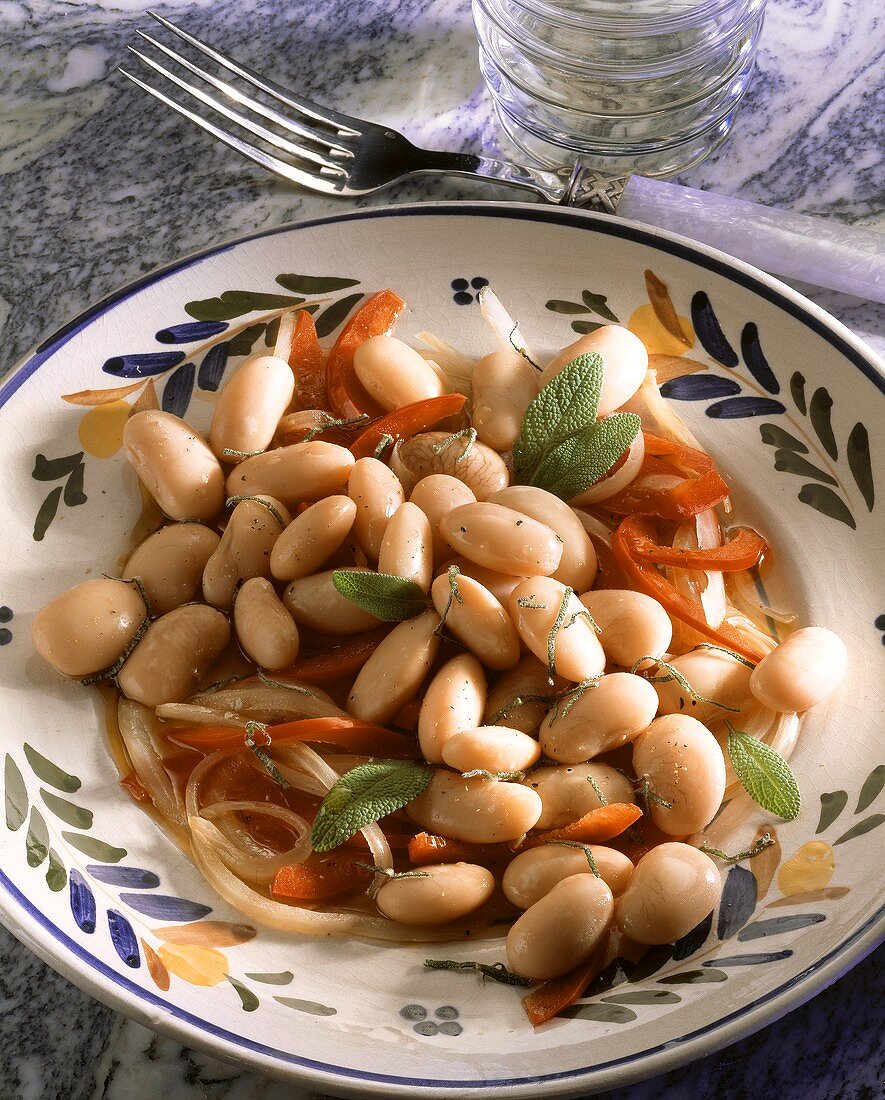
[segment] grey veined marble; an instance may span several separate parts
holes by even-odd
[[[114,72],[137,28],[149,25],[140,0],[0,0],[0,374],[70,315],[151,268],[239,233],[344,208],[343,202],[299,193],[259,171],[138,92]],[[755,81],[728,144],[714,157],[685,175],[683,183],[884,230],[885,10],[877,0],[770,0]],[[330,104],[391,124],[427,146],[480,151],[495,144],[489,106],[480,79],[467,0],[206,0],[174,1],[158,9],[279,80]],[[306,1093],[237,1070],[154,1035],[94,1001],[48,969],[7,933],[0,931],[0,1100],[130,1100],[161,1096],[171,1100],[306,1100]],[[881,1038],[882,951],[804,1007],[745,1042],[665,1077],[610,1094],[610,1100],[671,1100],[770,1096],[782,1100],[867,1100],[881,1095],[885,1071]],[[885,351],[885,308],[817,292],[816,300]],[[372,202],[496,197],[457,181],[423,181],[390,192]]]

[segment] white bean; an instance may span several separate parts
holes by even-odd
[[[619,899],[614,919],[621,932],[636,942],[651,945],[672,943],[688,933],[700,923],[714,907],[721,893],[721,878],[717,867],[706,854],[687,844],[668,842],[655,847],[640,859],[628,887]]]
[[[276,541],[271,552],[270,567],[272,575],[279,581],[289,581],[308,576],[321,568],[342,544],[352,528],[357,510],[353,501],[347,496],[333,495],[317,502],[293,519]]]
[[[476,910],[490,898],[494,890],[495,882],[493,875],[485,868],[467,862],[422,866],[414,877],[395,878],[382,885],[375,898],[379,910],[390,919],[407,924],[426,926],[442,924],[459,919]]]
[[[601,645],[610,661],[623,668],[632,668],[635,662],[644,656],[661,657],[668,650],[672,637],[672,625],[668,615],[660,603],[648,595],[628,590],[601,590],[585,592],[579,598],[602,631],[600,638]]]
[[[578,847],[550,844],[544,844],[520,853],[508,864],[502,879],[502,889],[508,901],[522,909],[526,909],[548,893],[561,880],[577,874],[593,874],[586,852],[589,852],[602,879],[616,897],[625,891],[633,874],[634,866],[628,857],[615,849],[600,845],[585,845]]]
[[[477,770],[499,773],[524,771],[531,767],[540,758],[540,747],[537,741],[525,734],[502,726],[482,726],[453,733],[442,746],[443,763],[461,773]]]
[[[378,562],[379,572],[405,578],[419,585],[425,592],[429,591],[433,573],[433,543],[430,523],[423,511],[416,505],[408,502],[400,505],[388,521],[379,551]]]
[[[536,792],[521,784],[476,778],[465,779],[450,771],[439,769],[421,795],[406,806],[408,814],[423,830],[447,837],[472,843],[492,843],[513,841],[521,837],[535,825],[541,810],[541,801]]]
[[[208,603],[225,610],[231,609],[238,584],[252,577],[267,576],[270,572],[270,558],[273,547],[290,518],[288,511],[280,501],[270,497],[265,496],[238,501],[233,511],[218,546],[206,563],[203,573],[202,583],[204,597]]]
[[[567,686],[566,681],[558,681],[553,687],[548,683],[546,667],[533,656],[526,656],[514,668],[503,673],[489,691],[484,717],[486,723],[506,726],[533,735],[537,732],[549,708],[549,698],[557,690]]]
[[[590,685],[566,711],[567,701],[551,709],[540,728],[539,739],[545,755],[561,763],[577,763],[589,760],[633,740],[654,720],[657,710],[658,699],[653,686],[641,677],[627,673],[615,673],[603,676],[595,687]]]
[[[297,578],[286,587],[283,597],[283,603],[295,621],[313,629],[332,634],[358,634],[377,626],[379,620],[339,593],[333,582],[333,569],[305,577]],[[358,567],[350,567],[349,571],[368,572],[368,570]]]
[[[502,349],[485,356],[478,361],[473,371],[471,380],[473,397],[472,420],[481,441],[500,452],[509,451],[519,435],[525,411],[538,392],[538,372],[526,359],[513,349]]]
[[[439,616],[433,611],[427,611],[409,620],[399,623],[379,645],[357,676],[347,701],[347,708],[353,716],[363,721],[384,724],[396,715],[399,710],[414,698],[431,667],[438,651],[440,640],[435,631],[439,624]]]
[[[449,547],[438,531],[439,522],[449,512],[462,504],[475,502],[476,498],[473,492],[463,481],[446,474],[431,474],[417,482],[412,489],[409,500],[420,508],[428,518],[433,533],[434,555],[436,560],[440,560],[449,553]]]
[[[355,464],[349,478],[348,493],[358,508],[354,522],[354,533],[361,547],[372,561],[377,561],[383,539],[389,520],[405,500],[403,487],[395,473],[383,463],[373,458],[361,458]]]
[[[523,782],[538,794],[542,803],[542,811],[537,823],[538,828],[545,829],[560,828],[575,821],[603,805],[589,780],[591,777],[603,793],[607,803],[631,803],[635,801],[632,785],[625,775],[610,766],[599,762],[570,765],[546,766],[534,770]]]
[[[496,572],[459,555],[447,558],[436,571],[438,575],[446,575],[450,567],[454,565],[458,567],[459,573],[476,581],[489,591],[502,606],[508,608],[511,592],[524,578]],[[445,554],[451,553],[451,548],[445,543]]]
[[[440,396],[446,391],[441,379],[433,367],[418,352],[402,341],[389,335],[378,335],[369,338],[357,347],[354,356],[354,368],[358,378],[369,395],[385,410],[391,411],[413,403]]]
[[[297,626],[277,595],[271,583],[264,578],[255,577],[246,581],[238,591],[234,602],[233,619],[238,641],[247,656],[260,667],[273,671],[289,667],[296,659],[299,646],[299,636]]]
[[[215,531],[198,523],[179,523],[168,525],[153,533],[132,552],[123,571],[123,580],[138,577],[149,599],[152,612],[157,616],[194,599],[200,588],[203,572],[208,561],[219,545],[220,537]]]
[[[442,764],[442,750],[448,738],[460,730],[473,728],[481,724],[486,694],[485,675],[481,664],[473,654],[460,654],[447,662],[432,679],[424,695],[418,718],[418,738],[422,754],[428,763]]]
[[[847,650],[841,639],[831,631],[820,627],[807,627],[794,632],[761,661],[750,677],[749,688],[757,700],[773,710],[785,712],[802,712],[822,701],[834,692],[844,677],[848,662]]]
[[[345,448],[319,439],[278,448],[245,460],[231,470],[227,480],[227,491],[230,496],[248,496],[268,493],[289,507],[305,501],[315,501],[341,490],[348,480],[354,465],[354,456]]]
[[[458,575],[455,579],[457,596],[452,595],[451,583],[448,576],[437,577],[431,587],[431,598],[438,614],[445,617],[446,627],[489,668],[500,670],[513,667],[520,658],[519,638],[507,612],[488,590],[471,578]]]
[[[559,628],[553,637],[554,669],[557,674],[577,683],[601,675],[605,666],[605,656],[594,629],[580,614],[585,610],[576,595],[559,582],[549,577],[538,576],[526,579],[512,591],[510,602],[510,615],[524,643],[539,660],[547,663],[549,638],[562,611],[563,615]]]
[[[683,675],[695,693],[714,702],[704,702],[683,689],[677,680],[663,680],[653,684],[658,696],[660,714],[687,713],[701,722],[728,717],[728,712],[722,708],[744,709],[753,700],[750,692],[751,668],[728,653],[712,649],[700,648],[668,660],[670,665]],[[663,677],[669,675],[668,669],[661,669],[659,675]]]
[[[477,441],[465,453],[467,440],[463,438],[453,439],[452,435],[443,431],[419,434],[395,446],[390,459],[391,467],[400,479],[407,493],[411,493],[419,481],[430,475],[443,473],[466,483],[478,501],[487,500],[491,495],[509,484],[510,476],[505,462],[496,451]]]
[[[607,325],[579,338],[562,350],[543,371],[540,380],[540,387],[544,386],[566,366],[580,355],[588,353],[598,353],[604,361],[605,371],[597,415],[605,416],[619,408],[635,394],[644,380],[648,367],[648,354],[641,340],[624,327],[617,325]]]
[[[250,358],[239,366],[222,388],[216,403],[211,425],[209,439],[212,448],[218,458],[229,463],[237,463],[238,457],[224,454],[226,450],[248,453],[263,451],[270,445],[279,422],[293,398],[295,387],[294,373],[285,359],[264,353]]]
[[[455,552],[493,571],[518,576],[550,575],[558,568],[563,552],[563,541],[549,526],[503,505],[486,502],[461,505],[446,515],[439,525],[440,532]]]

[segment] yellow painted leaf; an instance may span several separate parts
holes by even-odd
[[[170,985],[170,978],[168,970],[151,946],[141,937],[141,943],[147,968],[151,977],[158,988],[164,991],[169,989]]]
[[[638,307],[630,317],[627,327],[642,340],[649,354],[663,355],[673,357],[681,357],[694,344],[694,331],[689,319],[680,315],[678,319],[685,339],[680,341],[665,328],[655,311],[651,303]]]
[[[70,394],[62,395],[62,400],[75,405],[92,406],[97,406],[119,400],[126,396],[135,392],[145,385],[145,381],[141,379],[136,382],[126,386],[103,389],[85,390]]]
[[[130,404],[123,400],[116,400],[111,402],[98,405],[90,409],[81,419],[78,430],[79,441],[84,450],[98,458],[109,458],[121,448],[123,430],[130,413]]]
[[[160,408],[159,401],[157,396],[155,384],[153,379],[149,379],[141,393],[130,409],[130,415],[143,411],[150,410],[156,410]]]
[[[214,986],[226,978],[228,970],[228,961],[224,954],[212,947],[206,947],[194,944],[167,944],[160,947],[157,954],[168,970],[188,983],[199,986]]]
[[[657,383],[660,385],[677,377],[702,372],[709,370],[708,365],[692,359],[671,355],[657,354],[649,354],[649,369],[655,371]]]
[[[801,893],[820,890],[827,886],[834,873],[835,866],[833,848],[823,840],[812,840],[803,845],[792,858],[782,865],[778,874],[777,882],[782,894],[789,896]]]
[[[251,940],[256,934],[255,928],[246,924],[207,920],[203,920],[182,925],[161,927],[151,930],[160,939],[177,945],[193,944],[209,947],[235,946]]]

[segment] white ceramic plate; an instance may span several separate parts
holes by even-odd
[[[0,917],[21,939],[72,981],[133,1018],[226,1058],[330,1092],[418,1097],[581,1096],[671,1068],[757,1029],[822,989],[873,948],[882,931],[881,891],[871,867],[881,854],[884,803],[881,727],[884,595],[881,568],[881,469],[884,380],[873,352],[812,304],[779,283],[716,252],[621,221],[551,208],[487,204],[407,207],[359,212],[270,231],[182,260],[103,301],[50,338],[0,386],[0,428],[3,588],[0,597],[0,672],[7,825],[0,834]],[[400,334],[430,329],[471,353],[486,339],[474,299],[480,281],[490,279],[533,345],[546,352],[574,339],[573,328],[616,317],[658,351],[705,365],[667,386],[681,413],[735,481],[750,513],[775,540],[780,584],[804,620],[837,629],[850,649],[850,674],[836,697],[809,716],[793,761],[805,799],[800,819],[777,829],[779,848],[727,874],[724,897],[708,932],[653,955],[631,982],[586,997],[569,1015],[533,1032],[521,1010],[518,991],[467,975],[425,971],[425,954],[496,960],[496,943],[409,949],[335,940],[299,940],[244,926],[118,786],[95,694],[57,678],[30,650],[30,627],[36,608],[62,589],[104,569],[112,572],[140,507],[135,482],[119,451],[121,427],[143,384],[153,384],[164,406],[206,427],[222,370],[248,342],[231,331],[296,291],[304,275],[331,278],[336,301],[391,285],[410,303]],[[684,341],[667,332],[649,301],[645,271],[663,281],[683,325]],[[74,391],[128,385],[136,390],[96,409],[61,400]]]

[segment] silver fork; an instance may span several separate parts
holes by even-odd
[[[628,177],[610,177],[579,164],[551,171],[469,154],[420,149],[397,131],[323,106],[267,78],[217,50],[156,13],[147,12],[153,19],[186,43],[274,101],[270,105],[254,97],[237,84],[220,78],[141,30],[138,35],[177,67],[174,71],[152,57],[129,45],[128,49],[146,67],[189,97],[190,107],[123,68],[118,70],[136,85],[241,154],[275,174],[309,190],[349,197],[366,195],[415,175],[451,175],[473,178],[530,191],[549,202],[585,206],[614,213]],[[280,157],[213,120],[209,115],[223,117],[250,136],[285,155]],[[193,84],[182,77],[182,70],[198,79]]]

